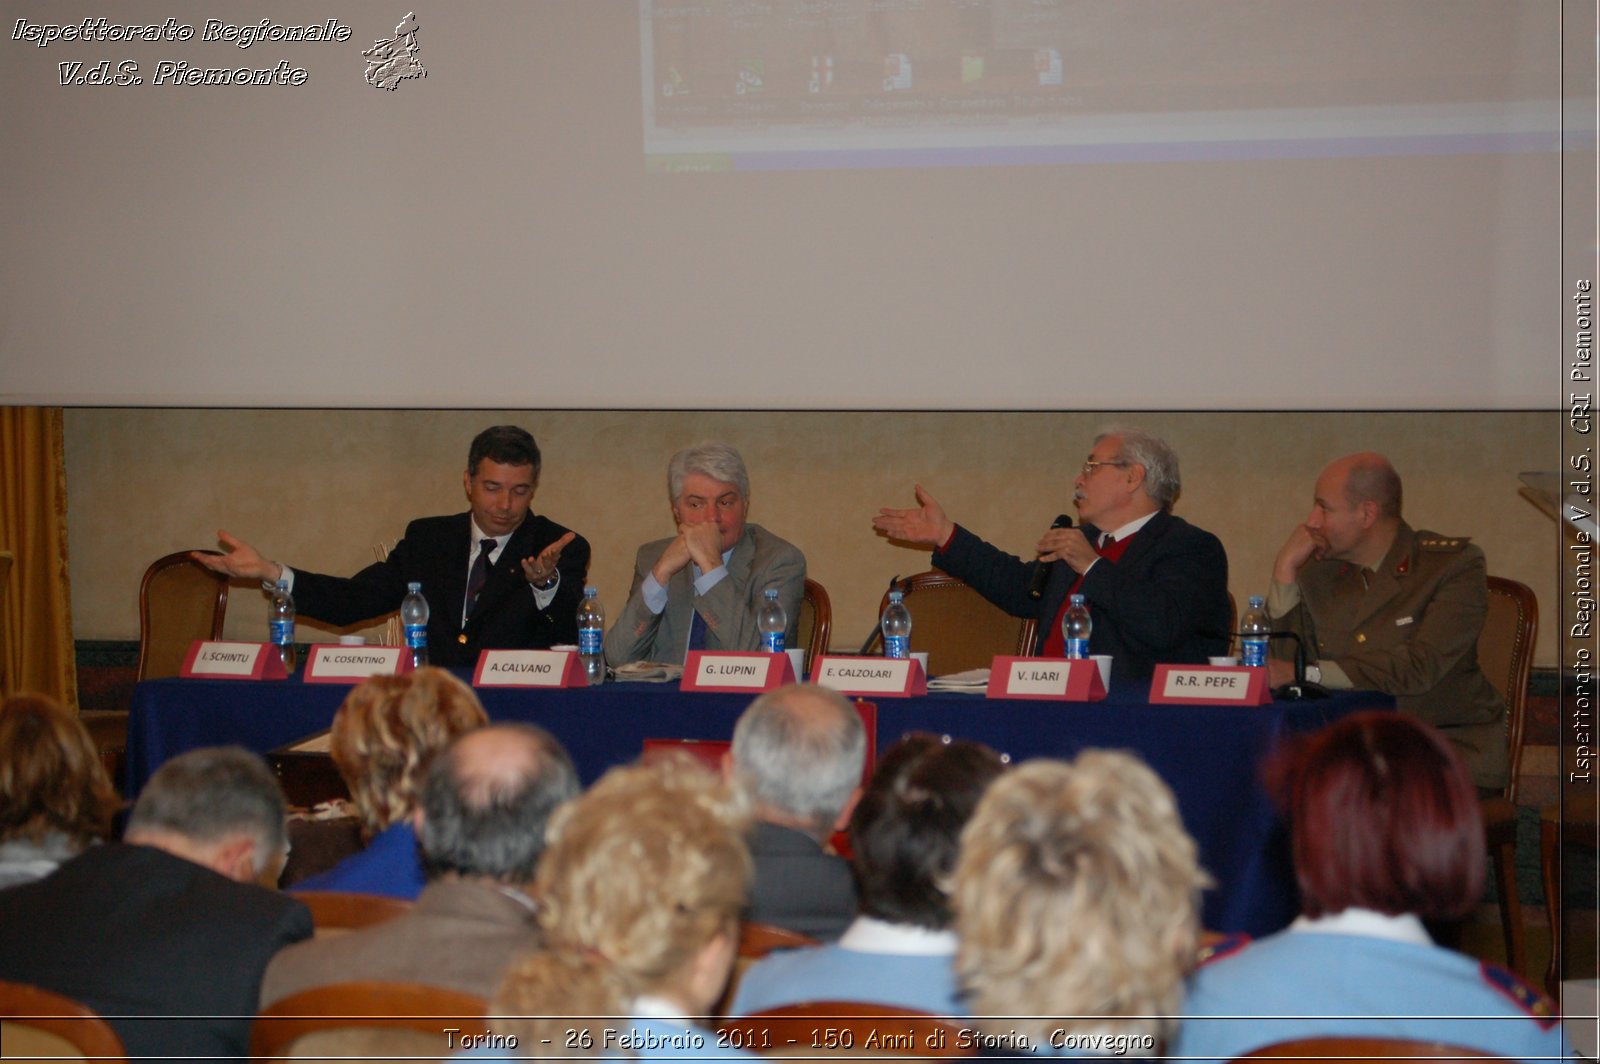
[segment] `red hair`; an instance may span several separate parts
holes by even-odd
[[[1434,728],[1414,718],[1391,712],[1362,712],[1343,719],[1297,745],[1274,768],[1276,789],[1286,800],[1293,847],[1293,861],[1305,915],[1316,917],[1358,907],[1393,915],[1410,913],[1426,919],[1449,920],[1464,916],[1482,895],[1485,872],[1485,844],[1477,795],[1458,753]]]

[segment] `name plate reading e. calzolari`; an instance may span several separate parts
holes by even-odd
[[[992,662],[987,698],[1080,701],[1102,701],[1107,695],[1097,663],[1091,660],[1072,660],[1052,658],[1026,658],[998,656]]]
[[[283,679],[287,677],[281,658],[272,644],[223,641],[195,640],[188,652],[179,675],[188,678],[224,679]]]
[[[587,686],[587,680],[577,654],[571,651],[498,649],[481,651],[472,682],[475,687],[544,687],[567,688]]]
[[[880,657],[824,656],[812,668],[812,682],[846,694],[903,697],[927,694],[927,680],[921,664],[916,659],[892,659]]]
[[[405,647],[384,646],[314,645],[310,650],[302,679],[308,683],[354,684],[374,675],[393,675],[410,670]]]
[[[1206,704],[1252,706],[1264,705],[1272,702],[1265,669],[1239,666],[1205,666],[1157,665],[1149,695],[1149,701],[1154,704]]]
[[[792,666],[787,654],[758,652],[717,652],[696,651],[689,653],[679,690],[705,692],[764,692],[795,681]]]

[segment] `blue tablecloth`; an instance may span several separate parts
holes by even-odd
[[[906,699],[878,698],[878,748],[881,752],[907,732],[919,730],[981,741],[1017,760],[1043,756],[1067,758],[1090,746],[1136,751],[1173,788],[1187,828],[1199,844],[1202,862],[1218,884],[1205,898],[1203,919],[1207,929],[1265,934],[1284,927],[1298,910],[1283,827],[1258,778],[1264,756],[1288,735],[1314,729],[1360,708],[1392,708],[1392,699],[1374,692],[1349,692],[1324,701],[1245,708],[1151,705],[1147,685],[1117,686],[1101,704],[990,700],[975,695],[938,694]],[[262,753],[328,727],[348,687],[290,681],[268,682],[165,679],[138,684],[129,725],[126,788],[131,798],[164,760],[189,749],[233,742]],[[748,695],[686,694],[669,685],[610,683],[594,689],[556,690],[485,688],[478,691],[491,720],[528,720],[547,728],[567,746],[585,783],[591,782],[609,767],[635,759],[646,738],[728,739]]]

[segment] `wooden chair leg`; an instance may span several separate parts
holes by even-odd
[[[1490,851],[1499,899],[1499,907],[1508,968],[1525,978],[1527,961],[1525,930],[1517,883],[1514,842],[1502,841]]]
[[[1545,974],[1545,988],[1553,999],[1559,1002],[1563,968],[1561,945],[1562,941],[1561,888],[1558,867],[1562,833],[1558,810],[1545,809],[1541,815],[1540,852],[1545,904],[1551,935],[1550,961]]]

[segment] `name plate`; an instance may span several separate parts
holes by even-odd
[[[287,675],[275,646],[269,643],[257,643],[197,640],[193,642],[180,671],[180,676],[187,678],[226,679],[286,679]]]
[[[474,687],[511,687],[528,688],[539,687],[570,688],[587,686],[587,680],[579,656],[573,651],[500,649],[481,651],[472,680]]]
[[[310,648],[302,679],[308,683],[354,684],[374,675],[395,675],[410,669],[405,647],[393,646],[351,646],[335,645],[316,645]]]
[[[1073,660],[1050,658],[997,656],[992,663],[987,691],[987,698],[1081,701],[1102,701],[1107,695],[1097,663],[1091,660]]]
[[[1149,695],[1149,702],[1157,704],[1207,704],[1253,706],[1265,705],[1272,702],[1265,669],[1239,666],[1205,666],[1157,665]]]
[[[736,692],[759,693],[795,682],[792,664],[786,653],[770,654],[763,652],[720,652],[695,651],[689,652],[679,690],[687,691],[732,693]]]
[[[880,657],[823,656],[813,665],[811,682],[847,694],[905,697],[927,694],[927,679],[921,664],[915,659],[892,659]]]

